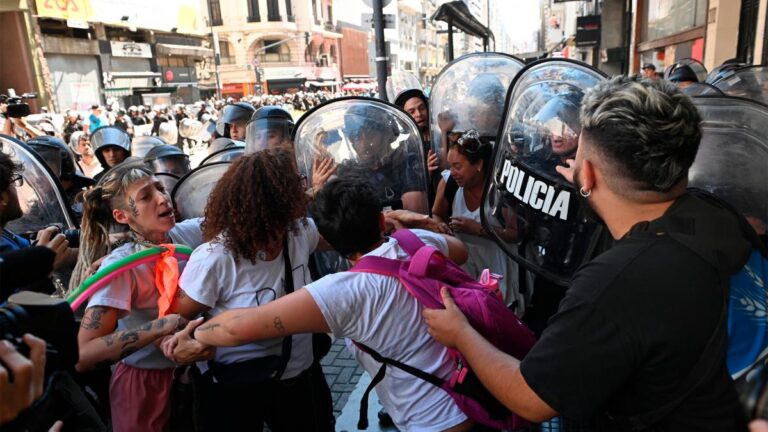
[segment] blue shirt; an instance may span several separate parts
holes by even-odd
[[[6,229],[3,229],[2,233],[2,237],[0,240],[0,252],[6,252],[13,251],[29,247],[30,246],[30,242],[24,238],[17,235]]]
[[[89,134],[91,134],[97,129],[103,125],[102,123],[102,119],[94,114],[90,114],[89,119]]]

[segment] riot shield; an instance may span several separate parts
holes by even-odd
[[[708,83],[691,83],[686,87],[680,90],[681,92],[687,95],[692,97],[696,96],[711,95],[717,96],[718,95],[723,95],[723,92],[716,87]]]
[[[690,68],[690,70],[695,75],[697,82],[705,82],[707,78],[708,73],[704,65],[699,61],[692,58],[685,58],[666,68],[664,72],[664,79],[670,80],[676,70],[686,67]]]
[[[739,69],[724,77],[714,84],[718,88],[727,95],[741,97],[762,103],[768,103],[768,66],[753,66]]]
[[[393,71],[391,75],[387,77],[386,88],[387,97],[390,102],[393,102],[400,93],[407,90],[414,89],[423,90],[423,88],[416,76],[408,72],[402,71]]]
[[[313,161],[317,158],[333,158],[337,165],[336,176],[341,177],[351,177],[370,182],[378,194],[383,209],[398,209],[403,208],[424,214],[428,213],[427,175],[422,143],[418,129],[410,116],[399,108],[377,99],[358,97],[331,100],[311,110],[298,121],[293,133],[298,169],[311,185]],[[313,253],[312,269],[314,278],[349,269],[349,264],[346,259],[334,251]]]
[[[442,162],[446,160],[444,139],[452,131],[461,132],[471,129],[477,130],[485,141],[494,141],[501,125],[505,98],[511,82],[524,65],[521,61],[514,57],[505,54],[489,52],[468,54],[453,61],[444,67],[436,79],[430,93],[430,128],[432,135],[432,147]]]
[[[589,259],[600,232],[599,225],[587,219],[586,213],[577,199],[577,190],[555,170],[556,166],[565,164],[565,160],[574,156],[578,143],[579,127],[579,111],[584,92],[606,78],[603,73],[583,63],[562,59],[547,59],[527,65],[515,79],[510,88],[504,113],[504,122],[495,147],[491,174],[484,193],[481,215],[483,225],[505,252],[524,267],[558,284],[565,285],[573,273],[585,260]]]
[[[16,189],[23,216],[8,223],[6,228],[18,234],[32,234],[52,224],[56,224],[71,229],[77,228],[75,219],[71,213],[67,199],[62,187],[55,176],[40,157],[24,143],[20,141],[5,135],[0,135],[0,151],[6,153],[17,163],[23,166],[22,174],[24,184]]]
[[[210,194],[219,180],[232,164],[228,161],[217,162],[199,166],[180,179],[173,189],[171,195],[176,211],[179,216],[179,220],[184,220],[197,217],[202,217]]]
[[[768,107],[748,100],[729,97],[697,97],[693,100],[702,118],[702,138],[695,161],[689,172],[689,185],[712,192],[732,205],[743,214],[750,223],[758,230],[764,230],[768,224],[768,182],[765,177],[768,172],[768,133],[765,126],[768,122]]]
[[[231,162],[237,159],[242,156],[245,152],[245,148],[238,145],[237,146],[225,148],[207,156],[200,162],[199,166],[201,166],[221,162]]]
[[[299,171],[311,180],[313,161],[317,158],[332,158],[337,164],[336,176],[352,176],[368,180],[377,192],[384,208],[398,209],[403,208],[424,214],[428,214],[427,175],[422,144],[418,129],[409,115],[397,107],[377,99],[358,97],[333,99],[313,109],[301,118],[295,128],[293,137]]]

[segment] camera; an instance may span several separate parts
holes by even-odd
[[[57,228],[50,238],[52,238],[59,234],[63,234],[68,242],[70,247],[75,248],[79,248],[80,234],[80,229],[68,229],[62,224],[56,222],[45,227],[44,229],[51,227]],[[28,231],[20,234],[21,236],[30,241],[30,243],[35,243],[37,237],[38,231]]]
[[[31,112],[28,104],[23,102],[25,100],[37,98],[37,93],[25,93],[20,96],[16,95],[15,89],[8,89],[9,94],[5,102],[7,106],[6,116],[13,118],[20,118],[28,116]]]
[[[29,356],[28,347],[21,339],[24,334],[29,333],[45,340],[47,344],[46,351],[46,377],[56,371],[72,370],[78,361],[77,326],[73,312],[67,302],[61,299],[38,293],[27,291],[22,291],[10,296],[7,302],[0,306],[0,338],[9,342],[24,356]]]

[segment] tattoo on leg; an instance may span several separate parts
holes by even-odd
[[[132,214],[134,217],[138,217],[139,213],[135,202],[132,197],[128,197],[128,205]]]
[[[81,322],[81,328],[89,330],[93,330],[100,329],[102,325],[101,321],[104,314],[109,308],[100,306],[94,306],[96,307],[89,308]]]
[[[278,331],[282,333],[285,332],[285,328],[280,318],[279,317],[275,317],[273,321],[274,326]]]

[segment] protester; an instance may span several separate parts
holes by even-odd
[[[455,134],[449,140],[448,162],[451,170],[439,183],[435,203],[432,209],[432,214],[438,226],[447,224],[450,231],[463,241],[468,250],[468,260],[462,267],[471,275],[478,279],[486,268],[502,276],[499,288],[507,304],[513,304],[516,312],[521,316],[526,303],[516,287],[518,278],[517,267],[511,260],[492,240],[481,224],[480,216],[481,200],[486,179],[489,174],[492,152],[491,145],[481,142],[479,134],[474,129],[461,134]]]
[[[89,135],[81,131],[72,132],[69,143],[70,148],[72,149],[79,158],[78,163],[83,172],[86,177],[93,178],[104,169],[95,154],[91,144]]]
[[[236,346],[255,341],[308,332],[331,332],[337,337],[363,343],[386,357],[394,357],[407,364],[444,378],[452,372],[452,362],[447,351],[427,336],[420,314],[422,307],[395,278],[365,273],[343,272],[328,276],[284,297],[260,307],[227,311],[198,327],[194,333],[195,339],[204,344],[218,346]],[[384,237],[385,222],[375,190],[362,179],[339,179],[330,182],[318,193],[311,210],[320,234],[340,253],[354,263],[365,255],[404,259],[407,255],[395,240]],[[377,388],[378,396],[400,430],[469,430],[472,424],[444,391],[401,370],[390,369]],[[466,260],[466,251],[460,241],[447,236],[419,230],[414,232],[424,241],[459,262]],[[381,366],[368,355],[350,345],[358,361],[373,377]]]
[[[155,284],[154,263],[147,263],[133,268],[111,280],[107,286],[95,293],[89,302],[82,321],[78,338],[80,354],[77,370],[82,372],[116,363],[109,389],[113,431],[164,431],[170,415],[170,393],[175,365],[162,354],[151,342],[181,329],[186,322],[178,315],[172,314],[158,318],[160,294]],[[94,260],[106,255],[100,266],[104,268],[132,254],[161,243],[179,243],[194,247],[202,243],[199,220],[195,219],[176,224],[170,198],[162,185],[142,163],[127,163],[110,170],[98,186],[86,193],[79,260],[70,286],[78,287]],[[108,234],[113,224],[129,225],[130,239],[118,245],[110,244]]]
[[[577,270],[559,310],[537,344],[522,362],[498,351],[472,329],[444,289],[443,296],[446,309],[423,312],[432,335],[443,344],[458,347],[486,388],[512,411],[535,422],[561,414],[576,420],[596,419],[607,430],[626,430],[644,427],[667,430],[728,431],[744,430],[746,426],[726,365],[724,349],[704,355],[711,338],[725,338],[726,327],[717,324],[723,320],[729,275],[742,267],[751,248],[734,214],[686,193],[688,171],[695,158],[701,136],[699,114],[689,98],[664,81],[639,81],[619,76],[594,87],[584,99],[581,114],[582,129],[573,178],[581,196],[611,232],[617,244]],[[629,420],[660,409],[658,419]],[[699,361],[711,366],[712,373],[703,373]]]
[[[642,77],[648,79],[657,79],[657,74],[655,65],[651,63],[647,63],[643,65],[642,70]]]
[[[311,252],[324,245],[312,220],[307,218],[303,187],[291,151],[283,149],[261,151],[238,159],[219,181],[211,194],[205,211],[204,234],[207,243],[195,250],[180,281],[181,290],[171,306],[172,311],[190,319],[200,313],[213,317],[231,309],[266,305],[311,282],[308,263]],[[274,431],[332,431],[334,422],[331,395],[319,363],[313,361],[313,342],[311,333],[293,335],[287,341],[277,338],[233,348],[218,348],[212,361],[207,364],[204,411],[205,423],[213,429],[236,430],[246,425],[260,431],[265,423]],[[163,350],[177,361],[184,350],[175,339]],[[186,343],[195,342],[187,338]]]

